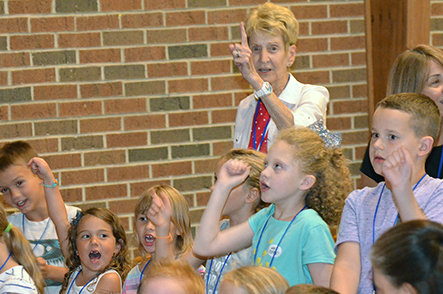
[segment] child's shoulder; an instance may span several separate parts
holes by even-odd
[[[352,191],[346,199],[345,202],[348,205],[352,204],[355,205],[360,205],[364,202],[373,198],[373,197],[377,197],[385,188],[385,182],[379,182],[377,186],[373,187],[366,187]]]

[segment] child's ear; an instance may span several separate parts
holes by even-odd
[[[116,246],[114,251],[114,255],[116,255],[121,250],[121,246],[120,242],[123,242],[121,239],[116,242]]]
[[[400,293],[411,294],[416,294],[418,293],[416,289],[410,284],[408,283],[403,283],[400,288]]]
[[[420,145],[421,143],[419,150],[419,156],[424,156],[428,155],[431,151],[433,147],[434,142],[433,138],[429,136],[424,136],[420,141]]]
[[[300,190],[304,191],[308,190],[314,185],[316,181],[316,177],[312,175],[306,175],[302,182],[301,183],[299,187]]]
[[[257,188],[251,188],[246,196],[245,201],[248,204],[255,202],[260,196],[260,192],[259,191]]]

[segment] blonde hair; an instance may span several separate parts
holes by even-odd
[[[250,189],[257,189],[261,195],[260,180],[260,175],[264,168],[264,163],[266,156],[264,153],[253,150],[247,149],[233,149],[227,153],[220,158],[220,161],[226,161],[230,159],[238,159],[243,161],[248,164],[251,168],[248,178],[245,181],[246,186]],[[255,212],[268,205],[262,201],[260,196],[255,208]]]
[[[432,99],[425,95],[416,93],[400,93],[398,94],[390,95],[378,103],[376,109],[380,107],[387,109],[392,109],[404,112],[410,115],[410,125],[416,137],[421,138],[426,136],[430,136],[436,141],[440,133],[441,115],[438,107]]]
[[[6,213],[2,205],[0,203],[0,237],[3,237],[4,242],[8,250],[12,254],[11,257],[18,263],[23,266],[23,267],[33,280],[39,293],[42,294],[44,293],[45,282],[43,277],[39,269],[36,258],[34,254],[28,241],[23,234],[17,227],[13,226],[8,233],[5,233],[5,229],[8,227],[9,223],[6,216]]]
[[[122,282],[125,281],[126,276],[130,268],[129,262],[128,249],[125,231],[118,217],[114,213],[107,209],[103,208],[98,208],[92,207],[83,212],[78,211],[76,218],[71,222],[71,226],[68,231],[68,255],[66,259],[66,264],[68,268],[68,271],[65,275],[61,291],[62,294],[67,288],[69,281],[69,279],[75,270],[82,264],[79,256],[76,242],[78,234],[78,228],[81,222],[87,221],[86,217],[91,216],[99,218],[111,226],[113,235],[116,240],[116,244],[120,245],[120,249],[118,253],[114,254],[111,261],[100,273],[103,273],[110,269],[117,271],[121,278]],[[93,281],[90,285],[94,285]]]
[[[31,147],[29,143],[22,141],[14,141],[16,142],[5,143],[0,150],[0,171],[4,171],[10,166],[14,164],[23,163],[26,165],[33,158],[37,156],[37,152]]]
[[[315,285],[309,284],[299,284],[294,286],[293,286],[288,289],[285,294],[339,294],[339,293],[331,289]]]
[[[288,289],[289,285],[285,278],[279,273],[273,269],[265,267],[251,266],[244,267],[241,267],[226,273],[222,281],[222,284],[228,282],[232,283],[234,287],[239,287],[247,291],[248,294],[284,294],[287,289]]]
[[[288,50],[289,46],[297,44],[299,32],[299,25],[297,20],[292,12],[288,8],[268,2],[260,6],[250,12],[245,23],[245,29],[248,36],[249,36],[253,33],[259,32],[272,35],[273,36],[277,36],[281,35],[285,44],[285,50]]]
[[[439,49],[435,47],[427,45],[419,45],[411,49],[407,49],[397,57],[391,69],[387,89],[387,95],[409,92],[410,93],[421,93],[423,90],[429,74],[429,62],[433,61],[443,66],[443,52]]]
[[[307,192],[305,198],[307,207],[315,210],[323,219],[329,225],[338,225],[343,207],[345,199],[352,189],[352,184],[349,171],[341,148],[327,148],[319,135],[312,130],[306,127],[294,127],[281,131],[276,141],[283,141],[292,146],[293,154],[293,158],[301,172],[307,175],[311,175],[315,176],[316,180],[314,184]]]
[[[145,285],[149,280],[157,278],[171,278],[177,280],[182,286],[186,293],[191,294],[201,294],[205,293],[205,286],[202,278],[186,261],[178,260],[164,260],[155,262],[148,270],[146,274],[142,281],[137,293],[141,294],[142,292],[143,285]]]
[[[175,246],[182,254],[192,249],[193,243],[193,239],[191,229],[191,225],[189,207],[188,203],[182,194],[175,188],[169,185],[158,185],[153,187],[142,193],[134,211],[135,218],[136,220],[139,214],[145,215],[150,207],[152,202],[152,197],[151,193],[154,192],[160,197],[163,192],[168,198],[171,204],[172,211],[171,220],[180,233],[177,237]],[[146,253],[139,241],[139,251],[142,256],[146,258]],[[137,234],[133,235],[138,239]]]

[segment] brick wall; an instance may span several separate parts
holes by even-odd
[[[197,224],[207,201],[217,158],[231,148],[236,106],[251,90],[233,65],[228,48],[230,42],[239,40],[239,22],[245,19],[248,11],[264,1],[253,0],[16,0],[0,2],[0,143],[20,139],[29,141],[49,163],[60,181],[65,201],[84,208],[92,206],[108,207],[121,217],[128,231],[132,232],[132,211],[140,193],[154,184],[167,183],[182,191],[191,205],[193,223]],[[325,85],[332,95],[328,113],[328,128],[343,131],[343,143],[353,176],[357,181],[359,163],[368,139],[364,20],[364,0],[310,1],[306,0],[288,1],[280,0],[274,2],[289,7],[300,21],[300,38],[294,73],[301,82]],[[432,1],[432,43],[443,47],[443,1]]]

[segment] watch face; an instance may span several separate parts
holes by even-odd
[[[272,87],[270,83],[269,82],[265,82],[265,90],[266,94],[270,94],[272,91]]]

